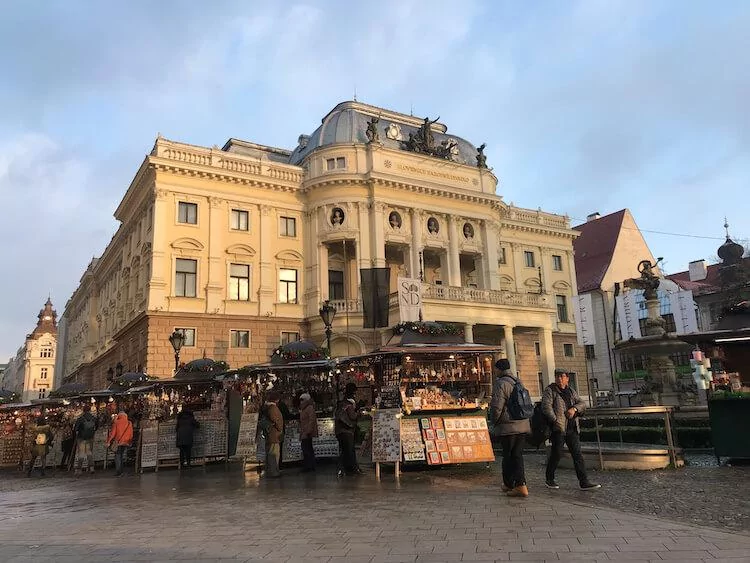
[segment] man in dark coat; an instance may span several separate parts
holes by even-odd
[[[338,405],[336,413],[334,429],[339,445],[339,463],[338,476],[342,476],[345,474],[356,474],[361,473],[357,460],[355,442],[355,435],[357,426],[358,414],[355,400],[357,388],[356,383],[347,383],[345,390],[345,399]]]
[[[196,420],[192,411],[188,408],[183,407],[176,420],[176,444],[179,449],[180,455],[180,467],[190,467],[192,456],[191,457],[195,430],[199,428],[201,424]]]

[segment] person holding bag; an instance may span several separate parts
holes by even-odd
[[[124,460],[127,449],[132,445],[133,435],[133,425],[129,420],[127,415],[124,411],[120,411],[117,416],[108,436],[107,443],[108,448],[114,449],[115,453],[114,458],[115,462],[116,476],[122,476],[124,469]]]

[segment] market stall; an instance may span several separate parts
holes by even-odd
[[[346,370],[367,371],[375,379],[372,437],[372,458],[379,473],[379,463],[418,463],[434,465],[494,461],[486,415],[491,396],[493,356],[501,352],[498,347],[460,342],[463,336],[459,327],[437,323],[405,323],[394,328],[394,341],[370,354],[346,360],[341,367]]]
[[[302,460],[299,430],[299,396],[304,392],[309,392],[315,401],[318,420],[318,437],[313,440],[313,447],[317,458],[338,457],[338,443],[334,434],[334,413],[337,402],[337,388],[338,382],[336,363],[328,358],[323,350],[309,342],[301,341],[281,346],[274,351],[269,362],[265,364],[250,365],[226,374],[223,379],[229,391],[229,417],[237,431],[229,433],[237,438],[230,442],[230,451],[234,448],[235,454],[245,460],[245,464],[262,463],[264,456],[264,445],[258,434],[257,424],[259,414],[267,393],[273,389],[281,395],[279,407],[285,420],[284,442],[282,446],[282,462],[292,462]],[[235,402],[231,398],[234,393],[238,398]]]

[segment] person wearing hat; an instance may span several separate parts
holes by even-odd
[[[529,493],[526,484],[523,451],[526,435],[531,432],[529,419],[513,420],[507,410],[506,406],[514,390],[515,385],[518,381],[517,375],[513,373],[509,360],[504,358],[495,362],[495,367],[498,373],[493,384],[493,392],[490,407],[490,415],[491,421],[494,425],[494,434],[499,437],[502,448],[502,470],[503,482],[501,487],[504,492],[513,497],[527,497]]]
[[[542,411],[552,427],[550,437],[551,447],[546,468],[546,487],[553,489],[560,489],[555,479],[555,473],[562,455],[563,446],[567,444],[574,466],[581,490],[591,490],[601,488],[599,484],[591,483],[588,478],[581,450],[579,437],[580,427],[578,417],[585,409],[585,404],[574,389],[569,386],[569,374],[563,369],[555,369],[555,381],[544,390],[541,403]]]
[[[310,472],[315,471],[316,467],[315,453],[313,447],[313,439],[318,436],[318,431],[317,418],[315,410],[315,404],[309,393],[302,393],[300,396],[300,438],[303,457],[303,472]]]

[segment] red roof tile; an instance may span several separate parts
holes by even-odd
[[[617,212],[585,223],[573,228],[582,234],[573,243],[574,248],[578,293],[594,290],[599,288],[610,265],[621,228],[627,210],[623,209]]]
[[[707,268],[707,275],[705,279],[697,281],[690,281],[689,270],[665,276],[669,279],[673,281],[682,288],[688,290],[692,290],[694,295],[699,295],[718,292],[722,290],[721,279],[719,273],[722,263],[709,265]],[[750,263],[750,258],[747,257],[742,260]]]

